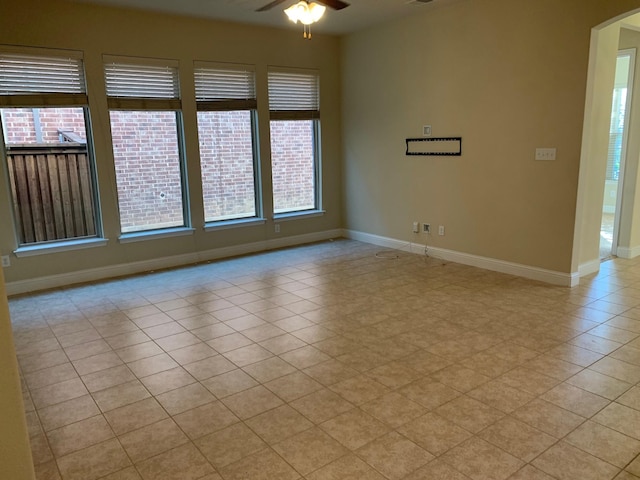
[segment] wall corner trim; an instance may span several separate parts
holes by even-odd
[[[525,265],[444,249],[433,247],[428,247],[429,254],[433,257],[461,264],[544,282],[555,285],[571,287],[577,285],[579,280],[576,274],[553,271]],[[424,255],[426,245],[404,241],[352,230],[344,230],[344,237],[393,249]]]
[[[630,247],[621,247],[619,246],[616,253],[618,257],[626,259],[632,259],[638,256],[640,256],[640,246]]]

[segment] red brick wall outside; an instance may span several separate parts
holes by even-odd
[[[110,111],[110,118],[121,227],[122,232],[140,231],[184,225],[182,201],[182,191],[176,113],[171,112],[121,111]]]
[[[249,111],[224,111],[220,112],[198,112],[198,132],[199,138],[205,221],[212,221],[255,216],[255,197],[251,115]]]
[[[314,183],[313,124],[312,120],[303,120],[291,121],[270,121],[271,137],[272,179],[273,183],[274,209],[276,213],[287,211],[297,211],[315,208]]]
[[[127,232],[184,225],[175,112],[133,112],[111,111],[110,115],[119,205],[122,231]],[[235,112],[198,112],[198,122],[205,215],[206,221],[255,216],[255,202],[250,113],[245,111]],[[279,212],[314,208],[313,121],[271,121],[272,172],[275,210]],[[58,143],[58,129],[69,130],[85,138],[83,108],[40,108],[39,112],[44,143]],[[4,130],[9,144],[36,143],[32,109],[3,109]]]
[[[2,113],[4,134],[8,144],[32,144],[37,143],[34,115],[39,116],[43,143],[59,143],[58,129],[72,131],[85,140],[86,133],[83,108],[42,108],[38,109],[22,108],[3,109]]]

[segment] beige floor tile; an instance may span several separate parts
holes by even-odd
[[[287,333],[272,337],[259,342],[260,346],[266,349],[275,355],[279,355],[306,346],[305,342],[290,334]]]
[[[364,446],[357,451],[358,455],[377,470],[382,473],[388,478],[392,480],[399,480],[426,464],[435,457],[406,438],[396,432],[392,432]]]
[[[218,398],[223,398],[243,391],[258,385],[258,383],[241,369],[237,369],[208,379],[201,383]]]
[[[78,378],[78,375],[71,363],[65,363],[40,370],[24,375],[24,379],[31,390],[33,390],[66,381]]]
[[[223,429],[235,423],[239,422],[239,419],[227,408],[220,401],[215,401],[174,416],[173,418],[183,431],[193,440]]]
[[[486,352],[481,352],[466,358],[459,363],[461,365],[474,370],[483,375],[493,378],[497,377],[515,368],[518,364],[516,361],[508,358],[502,358],[491,354],[485,351]]]
[[[396,430],[432,454],[438,456],[471,437],[472,434],[448,420],[433,413],[428,413],[397,429]]]
[[[580,449],[612,464],[620,468],[624,468],[628,463],[640,453],[640,442],[634,439],[622,434],[602,425],[588,421],[575,430],[565,438],[566,442]]]
[[[304,369],[331,359],[331,357],[321,351],[310,345],[294,350],[292,350],[280,355],[280,357],[298,369]]]
[[[138,380],[133,381],[93,393],[92,395],[95,401],[100,408],[102,412],[105,412],[142,400],[151,396],[149,393]]]
[[[134,323],[133,325],[136,330],[124,332],[117,335],[106,338],[106,341],[114,350],[146,342],[151,339],[143,332],[137,329],[137,327]]]
[[[640,348],[636,348],[626,345],[610,354],[610,357],[623,361],[636,366],[640,366]]]
[[[272,357],[272,353],[256,344],[252,344],[244,347],[238,348],[222,354],[239,367],[243,367],[266,359]],[[213,345],[214,348],[217,348]]]
[[[345,455],[348,451],[341,445],[326,434],[317,428],[312,428],[296,435],[273,446],[276,452],[281,456],[301,474],[306,475],[320,468]]]
[[[87,389],[92,393],[135,380],[136,378],[126,365],[121,365],[93,373],[81,377]]]
[[[504,450],[514,456],[526,462],[531,461],[557,441],[557,439],[520,421],[510,417],[505,417],[481,432],[478,436],[492,444]]]
[[[214,469],[193,444],[189,443],[146,460],[136,465],[137,468],[144,480],[195,480],[200,479],[205,475],[214,473]]]
[[[534,397],[530,394],[512,387],[498,380],[494,380],[484,384],[479,387],[474,389],[467,393],[468,396],[487,404],[505,413],[510,413],[532,400]]]
[[[278,357],[273,357],[244,367],[243,370],[261,383],[265,383],[280,377],[296,372],[296,368]]]
[[[314,423],[318,424],[328,420],[342,413],[353,409],[354,405],[328,389],[322,389],[293,401],[289,404]]]
[[[305,373],[323,385],[328,386],[353,377],[359,375],[359,372],[334,359],[314,365],[303,370]]]
[[[282,405],[283,401],[270,391],[261,385],[243,391],[227,397],[223,398],[222,402],[240,418],[244,420],[260,414],[266,411]]]
[[[210,346],[204,343],[198,343],[193,345],[187,346],[179,349],[173,350],[169,353],[172,358],[181,365],[184,365],[202,360],[209,357],[217,355],[217,352]]]
[[[327,433],[343,445],[351,450],[355,450],[361,447],[388,432],[389,428],[371,416],[359,409],[354,409],[341,414],[321,424],[320,427]]]
[[[48,440],[53,453],[57,457],[61,457],[68,454],[107,440],[114,437],[114,433],[102,415],[98,415],[51,431],[47,433]]]
[[[567,380],[567,383],[608,399],[613,400],[631,388],[631,384],[597,372],[589,369],[586,369]]]
[[[77,345],[83,344],[89,342],[100,339],[100,334],[89,324],[89,328],[79,332],[71,333],[64,335],[58,336],[58,340],[60,344],[63,348],[71,347]]]
[[[199,338],[189,332],[184,332],[173,335],[160,338],[154,341],[164,350],[168,352],[201,343]]]
[[[561,382],[554,378],[523,367],[519,367],[497,378],[501,381],[512,387],[519,389],[532,395],[541,395]]]
[[[18,359],[22,372],[25,374],[46,368],[62,364],[67,363],[69,360],[65,352],[61,348],[57,348],[54,350],[43,353],[37,353],[28,355],[18,354]]]
[[[506,479],[524,466],[524,462],[485,441],[478,438],[472,438],[459,445],[450,450],[442,456],[443,460],[461,472],[475,479],[487,478],[498,480]]]
[[[221,430],[210,434],[195,441],[196,445],[203,454],[216,469],[220,469],[241,459],[247,456],[267,448],[267,444],[262,441],[258,436],[242,423],[237,423]]]
[[[239,348],[251,345],[253,342],[239,333],[233,333],[231,334],[215,338],[206,342],[209,345],[213,348],[218,352],[222,354],[226,353]]]
[[[420,374],[404,364],[400,362],[391,362],[366,372],[366,375],[381,384],[393,389],[396,389],[406,385],[420,378]]]
[[[330,389],[344,398],[353,404],[360,405],[380,397],[389,392],[389,388],[371,379],[364,375],[359,375],[329,386]]]
[[[589,367],[589,370],[592,370],[628,383],[634,384],[640,382],[640,366],[633,365],[617,359],[609,357],[605,357]]]
[[[144,377],[167,370],[178,367],[178,365],[168,354],[164,353],[158,355],[152,356],[129,363],[128,365],[132,372],[139,378]]]
[[[626,468],[627,471],[637,476],[640,476],[640,456],[637,456],[635,460],[630,463]]]
[[[472,398],[465,396],[461,396],[441,406],[433,411],[444,418],[471,432],[476,433],[493,424],[504,416],[504,413]]]
[[[601,325],[588,331],[589,334],[601,337],[617,342],[624,344],[629,342],[633,340],[638,337],[640,333],[614,327],[610,325]]]
[[[626,406],[640,411],[640,387],[636,386],[628,391],[616,400],[616,402]]]
[[[537,399],[515,411],[512,415],[519,420],[531,426],[557,438],[562,438],[576,428],[585,421],[585,418],[545,401]]]
[[[569,343],[603,355],[608,355],[618,348],[622,346],[622,343],[617,342],[587,333],[582,334],[569,341]]]
[[[37,412],[45,432],[79,421],[99,414],[100,410],[90,395],[86,395],[74,399],[41,409]]]
[[[640,441],[640,411],[616,403],[612,403],[592,418],[592,420],[602,425],[606,426]]]
[[[152,395],[159,395],[166,392],[195,383],[196,383],[196,379],[191,376],[188,372],[181,367],[177,367],[172,369],[163,371],[146,377],[142,377],[140,380]]]
[[[79,378],[74,378],[69,380],[64,381],[51,385],[37,389],[31,390],[31,397],[36,408],[40,409],[88,394],[87,389]]]
[[[534,466],[554,477],[564,480],[599,480],[612,478],[618,473],[618,469],[612,465],[605,462],[564,442],[560,442],[552,447],[532,462]]]
[[[413,420],[421,416],[426,413],[426,409],[417,403],[396,392],[392,392],[379,398],[363,404],[360,408],[375,418],[393,428],[396,428]]]
[[[569,378],[582,370],[582,367],[545,354],[538,357],[524,364],[526,368],[536,371],[550,377],[563,381]]]
[[[460,392],[449,387],[429,377],[413,383],[399,390],[401,394],[421,405],[429,410],[436,408],[460,396]]]
[[[146,328],[143,329],[144,333],[152,339],[154,340],[165,337],[185,332],[185,328],[177,322],[168,322],[163,324]]]
[[[33,436],[29,439],[33,462],[34,465],[38,465],[49,462],[54,458],[47,439],[46,435],[44,433],[40,433]]]
[[[195,378],[200,381],[205,380],[214,376],[222,374],[235,369],[237,367],[222,355],[216,355],[185,365],[184,368]]]
[[[154,398],[149,398],[106,412],[104,415],[114,432],[119,435],[132,431],[157,422],[168,417],[165,411]]]
[[[282,335],[286,333],[285,331],[273,325],[269,324],[265,324],[247,329],[242,331],[243,335],[255,342],[262,342],[269,339]]]
[[[515,474],[508,478],[511,480],[554,480],[554,478],[550,476],[538,469],[530,465],[527,465],[524,467]]]
[[[115,351],[123,362],[128,363],[145,358],[157,355],[164,353],[162,349],[153,341],[149,341],[147,342],[141,343],[122,348]]]
[[[144,460],[162,453],[188,442],[188,439],[182,431],[172,419],[166,419],[161,421],[141,428],[119,436],[119,440],[129,457],[134,463],[138,463]]]
[[[286,439],[296,434],[313,427],[312,423],[294,409],[287,405],[283,405],[256,416],[244,422],[266,442],[271,445]]]
[[[296,371],[296,372],[277,378],[266,383],[263,385],[266,387],[286,402],[290,402],[296,399],[323,388],[321,384],[317,382],[302,372]]]
[[[72,362],[79,375],[86,375],[120,365],[123,363],[115,352],[107,352],[101,354],[88,357],[78,360]]]
[[[68,357],[72,361],[108,352],[112,349],[110,345],[102,339],[98,339],[96,340],[69,347],[65,347],[64,349]]]
[[[221,469],[221,472],[225,479],[230,480],[270,480],[274,479],[283,480],[296,480],[301,478],[299,474],[278,455],[272,449],[265,449],[250,455]]]
[[[604,355],[578,346],[568,344],[564,344],[551,350],[547,353],[552,356],[585,368],[604,357]]]
[[[640,477],[638,477],[626,471],[622,471],[619,475],[615,477],[615,480],[636,480]]]
[[[218,323],[220,322],[210,314],[204,313],[197,305],[192,307],[186,307],[195,315],[183,316],[180,311],[174,311],[169,314],[172,318],[176,319],[184,328],[191,331],[199,328]]]
[[[464,475],[447,464],[438,459],[433,461],[422,467],[406,477],[404,480],[467,480],[471,477]]]
[[[170,415],[175,415],[208,403],[215,401],[215,397],[204,387],[200,383],[195,383],[190,385],[184,386],[159,395],[155,397]]]
[[[362,460],[353,454],[349,454],[317,470],[306,477],[309,480],[385,480],[383,476]]]
[[[610,401],[604,398],[567,383],[562,383],[544,394],[540,398],[586,418],[589,418],[608,405]]]
[[[62,480],[55,460],[51,460],[47,462],[39,465],[34,466],[36,480]]]
[[[117,439],[112,439],[73,453],[57,459],[58,465],[64,480],[94,480],[123,469],[132,464]]]

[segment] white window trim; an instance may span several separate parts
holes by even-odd
[[[50,243],[44,243],[22,246],[16,249],[13,253],[20,258],[70,251],[106,246],[109,240],[105,238],[90,238],[88,239],[79,239],[63,241],[58,241]]]
[[[118,239],[119,243],[123,244],[168,238],[193,235],[196,229],[189,227],[176,227],[178,228],[173,228],[136,232],[121,234]]]

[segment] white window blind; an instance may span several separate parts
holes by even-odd
[[[212,68],[204,66],[196,66],[194,74],[195,78],[196,96],[197,101],[238,100],[247,100],[256,98],[255,87],[255,73],[247,69],[234,69]]]
[[[112,62],[105,64],[105,74],[106,90],[110,109],[180,109],[180,91],[178,70],[175,66],[143,65]]]
[[[0,53],[0,104],[7,106],[12,105],[78,105],[87,103],[85,77],[82,59],[65,57],[32,55],[12,53]]]
[[[268,78],[269,102],[272,119],[319,118],[319,76],[315,73],[300,73],[284,71],[269,71]]]

